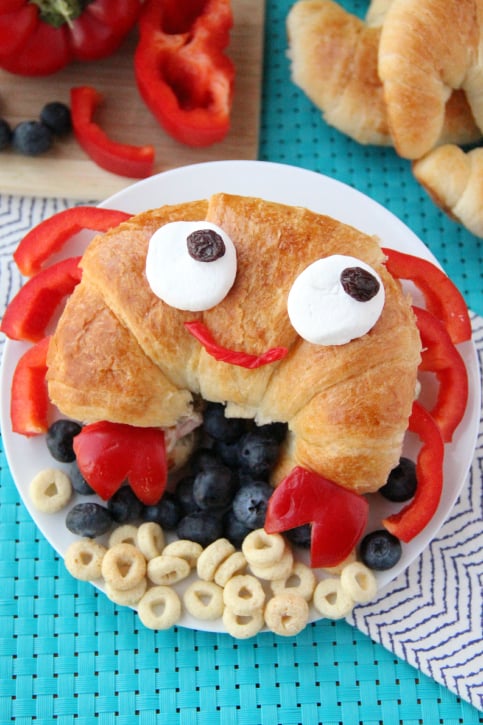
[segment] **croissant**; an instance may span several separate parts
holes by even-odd
[[[382,27],[378,55],[378,73],[384,88],[384,98],[391,135],[399,156],[417,160],[440,143],[448,101],[454,89],[463,89],[478,128],[483,130],[483,104],[482,95],[483,71],[480,64],[481,31],[483,19],[483,5],[480,0],[394,0],[388,8]],[[466,141],[454,141],[461,144]]]
[[[385,266],[378,240],[328,217],[303,209],[259,199],[218,193],[206,200],[165,207],[136,215],[113,230],[94,237],[82,259],[82,279],[67,303],[49,345],[47,378],[50,398],[65,415],[87,422],[106,420],[136,425],[169,427],[187,424],[196,416],[202,399],[226,404],[226,416],[253,417],[258,424],[279,421],[288,422],[289,435],[273,479],[274,485],[295,465],[305,466],[346,487],[365,493],[379,488],[398,461],[414,397],[421,345],[411,304]],[[344,344],[317,345],[298,336],[287,313],[287,297],[295,279],[310,263],[334,255],[351,255],[378,273],[386,295],[381,314],[369,332]],[[152,292],[145,270],[149,241],[156,230],[177,219],[216,224],[233,241],[238,259],[234,285],[221,303],[201,313],[172,308]],[[202,321],[220,345],[257,356],[277,345],[285,347],[287,355],[253,370],[217,360],[188,332],[184,322]]]
[[[412,105],[417,106],[416,95],[412,93],[400,109],[400,116],[396,117],[393,87],[403,93],[405,86],[400,71],[415,59],[403,57],[404,49],[399,43],[401,58],[390,68],[393,56],[387,50],[400,31],[398,20],[390,0],[378,0],[369,7],[366,22],[347,12],[338,4],[329,0],[300,0],[292,6],[287,18],[287,28],[292,79],[322,112],[326,122],[362,144],[395,145],[400,155],[407,155],[407,149],[400,144],[401,132],[418,137],[424,127],[410,116]],[[458,90],[453,93],[446,92],[436,130],[431,138],[431,145],[447,143],[466,144],[481,138],[481,132],[476,124],[463,91]],[[425,116],[427,109],[425,105],[417,109],[421,116]],[[384,36],[384,46],[380,45]]]
[[[413,163],[413,171],[416,178],[423,186],[437,205],[451,217],[463,225],[474,234],[479,237],[483,237],[483,148],[476,148],[467,152],[454,145],[445,145],[433,150],[421,159]]]

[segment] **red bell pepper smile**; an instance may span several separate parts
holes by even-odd
[[[255,355],[248,353],[230,350],[216,343],[211,333],[205,324],[199,321],[193,321],[184,323],[189,332],[200,342],[208,353],[218,361],[225,362],[250,369],[255,369],[264,365],[275,362],[285,357],[288,351],[286,347],[278,347],[272,348],[259,355]]]

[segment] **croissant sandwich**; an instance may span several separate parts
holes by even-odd
[[[276,421],[288,423],[289,434],[272,479],[275,484],[295,465],[303,466],[360,493],[376,490],[384,484],[391,469],[398,463],[414,397],[421,344],[411,304],[384,265],[385,258],[376,239],[338,221],[303,208],[287,206],[259,199],[218,193],[207,199],[142,212],[92,240],[81,261],[82,280],[70,297],[48,346],[48,395],[64,415],[86,422],[104,420],[140,426],[185,427],[195,426],[201,400],[225,403],[227,416],[254,418],[258,425]],[[227,354],[216,356],[192,331],[199,330]],[[342,291],[335,280],[345,278]]]

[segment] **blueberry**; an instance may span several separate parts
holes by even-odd
[[[196,450],[191,457],[189,463],[190,470],[195,474],[210,467],[219,465],[220,461],[219,457],[214,449],[201,447]]]
[[[385,530],[378,530],[366,535],[361,542],[360,547],[360,552],[361,561],[371,569],[378,571],[382,571],[390,569],[400,560],[402,553],[402,548],[401,543],[396,537]]]
[[[10,126],[5,119],[0,119],[0,150],[2,150],[9,147],[12,139],[12,131]]]
[[[203,424],[205,432],[211,437],[216,440],[227,442],[232,442],[239,438],[246,430],[246,420],[242,419],[225,417],[225,409],[222,404],[214,403],[208,403],[205,409],[203,419]]]
[[[175,496],[181,507],[184,514],[189,514],[199,510],[199,506],[194,499],[193,492],[193,486],[195,478],[194,476],[185,476],[178,481],[175,492]]]
[[[263,527],[269,498],[273,492],[272,488],[268,483],[261,481],[257,481],[247,484],[239,489],[233,500],[232,507],[234,516],[243,524],[249,528],[254,529]]]
[[[170,530],[175,529],[182,516],[182,510],[181,505],[174,495],[170,492],[165,492],[160,501],[156,504],[145,507],[143,515],[144,520],[158,523],[163,529]]]
[[[81,536],[93,538],[101,535],[105,533],[111,528],[113,521],[108,509],[96,503],[87,502],[75,505],[68,513],[66,517],[66,528],[74,534]]]
[[[71,481],[72,486],[77,493],[83,495],[93,495],[95,492],[85,479],[80,471],[76,461],[71,464],[69,471],[69,477]]]
[[[107,506],[113,520],[119,523],[125,523],[135,521],[141,518],[144,507],[142,503],[136,496],[132,489],[128,485],[124,485],[115,492],[108,502]]]
[[[234,477],[231,470],[226,466],[220,464],[199,472],[195,478],[193,485],[193,497],[198,507],[204,510],[225,510],[232,500],[235,492],[236,485]]]
[[[198,511],[183,517],[178,524],[176,531],[178,538],[194,541],[205,547],[223,536],[223,524],[220,518],[206,511]]]
[[[248,527],[237,519],[232,510],[229,510],[226,514],[223,520],[223,536],[229,540],[236,548],[240,549],[243,541],[245,538],[253,529]]]
[[[80,433],[82,429],[78,423],[67,419],[60,419],[52,424],[49,428],[46,435],[46,442],[49,452],[55,460],[62,462],[69,463],[75,461],[75,454],[73,448],[73,438]]]
[[[256,429],[249,432],[242,437],[239,444],[239,463],[241,469],[263,479],[268,476],[274,465],[279,455],[279,444],[272,438],[268,436],[262,431]]]
[[[283,442],[287,434],[288,427],[287,423],[275,422],[274,423],[266,424],[258,427],[257,430],[261,433],[269,438],[271,438],[280,444]]]
[[[289,541],[295,545],[306,549],[310,549],[311,545],[311,524],[305,524],[284,532]]]
[[[414,496],[417,487],[416,466],[414,462],[407,458],[401,457],[399,464],[391,472],[385,485],[378,491],[387,499],[394,502],[403,502],[410,499]]]
[[[46,104],[42,109],[40,116],[40,120],[50,129],[52,133],[58,136],[64,135],[71,131],[72,127],[71,114],[69,107],[63,103],[57,101],[53,101]]]
[[[12,139],[13,148],[24,155],[35,156],[46,152],[52,145],[53,140],[52,133],[48,127],[43,123],[39,121],[23,121],[14,128]]]
[[[214,446],[214,451],[222,462],[226,465],[232,468],[237,468],[239,463],[238,450],[238,440],[230,442],[222,441],[215,441]]]

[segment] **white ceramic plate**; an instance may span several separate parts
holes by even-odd
[[[160,206],[204,198],[213,193],[223,192],[255,196],[278,202],[304,206],[320,213],[328,214],[365,232],[379,237],[383,246],[393,248],[437,262],[426,246],[396,217],[377,203],[349,186],[316,173],[289,166],[265,162],[241,161],[222,161],[183,167],[146,179],[116,194],[100,205],[133,213]],[[402,572],[412,562],[434,537],[451,510],[464,483],[473,457],[480,417],[480,381],[476,352],[472,341],[459,346],[468,371],[470,395],[465,415],[452,444],[445,447],[444,490],[438,510],[430,523],[418,537],[403,547],[403,556],[396,567],[377,576],[381,588]],[[11,432],[9,409],[11,378],[18,359],[28,345],[7,340],[3,361],[1,384],[1,426],[6,455],[17,487],[28,510],[41,531],[61,557],[74,537],[64,527],[65,511],[55,515],[45,515],[34,509],[28,497],[28,486],[34,475],[42,469],[52,465],[43,437],[29,439]],[[381,496],[371,496],[371,528],[393,509],[394,505],[383,501]],[[81,252],[92,235],[83,231],[63,250],[62,257]],[[206,624],[185,615],[180,624],[198,629],[221,630],[220,622]],[[423,304],[412,285],[407,285],[417,304]],[[406,451],[410,456],[413,443],[408,435]],[[428,380],[426,394],[431,395],[431,380]]]

